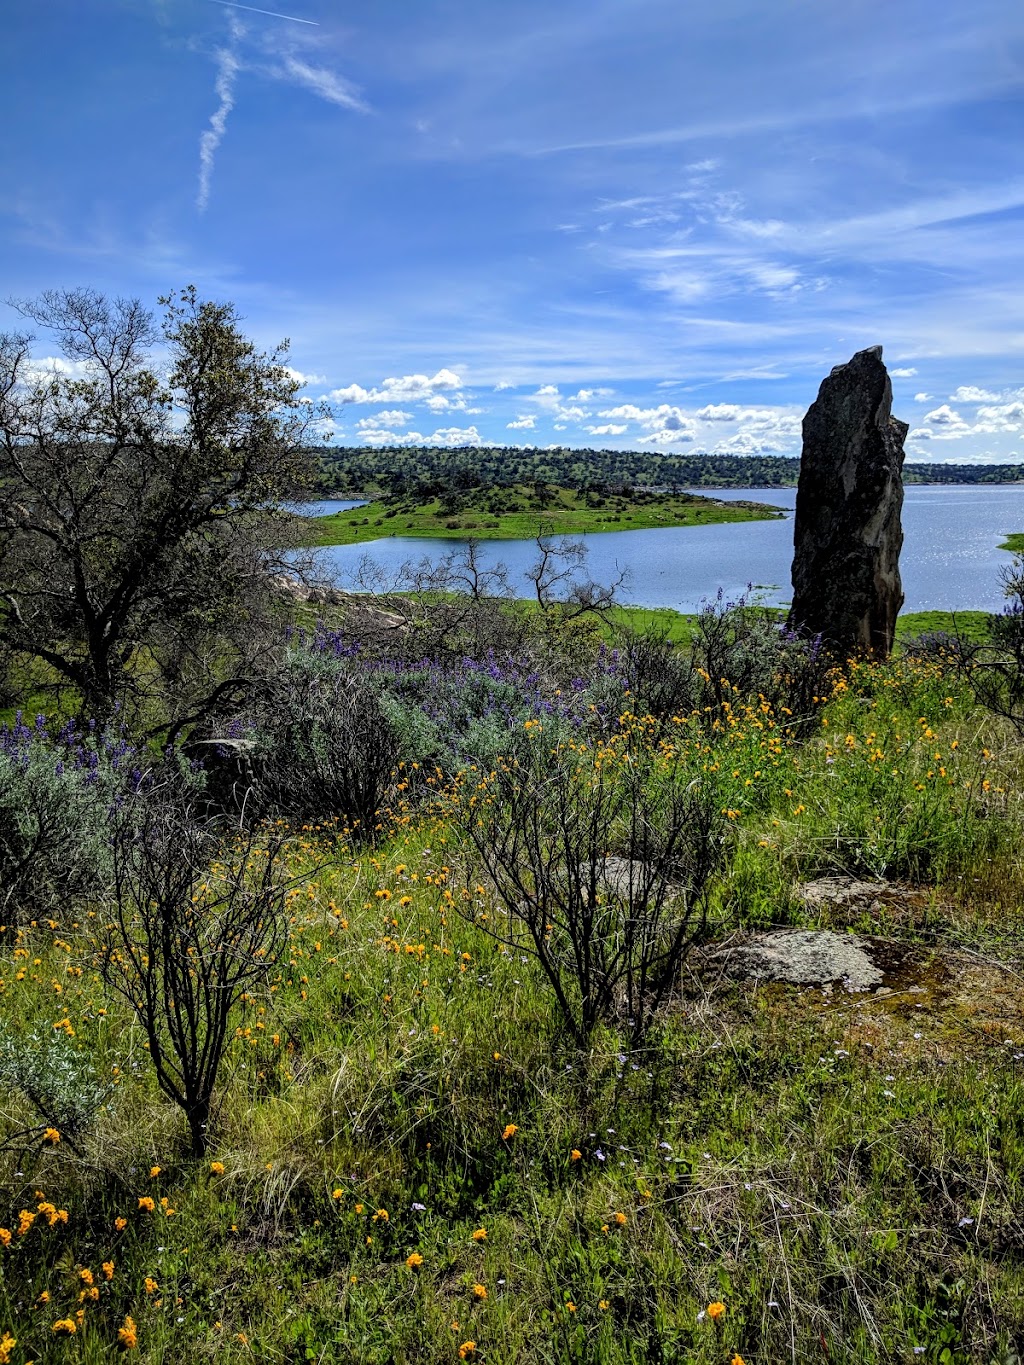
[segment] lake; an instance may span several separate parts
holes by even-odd
[[[599,582],[610,582],[625,568],[629,577],[620,594],[622,602],[692,612],[721,588],[732,599],[753,583],[769,604],[789,602],[795,489],[698,489],[703,494],[728,500],[748,499],[785,508],[785,520],[600,533],[579,537],[588,547],[587,575]],[[979,609],[998,612],[1004,602],[998,572],[1013,562],[1010,554],[997,548],[1007,533],[1024,529],[1024,485],[913,485],[906,488],[903,515],[905,538],[901,559],[906,611]],[[404,563],[436,560],[458,548],[460,542],[413,538],[391,537],[358,545],[328,547],[322,552],[344,586],[350,586],[361,562],[369,556],[388,576],[396,576]],[[522,574],[536,556],[536,547],[529,541],[490,541],[481,544],[483,566],[505,563],[513,586],[521,584],[524,597],[530,589]],[[321,515],[358,506],[357,502],[331,500],[303,509]]]

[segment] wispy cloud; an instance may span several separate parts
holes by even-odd
[[[285,56],[283,64],[278,73],[285,79],[290,79],[331,103],[359,112],[368,112],[368,106],[358,95],[352,85],[334,72],[324,67],[313,66],[293,56]]]
[[[238,46],[245,33],[244,28],[232,15],[229,20],[230,34],[230,45],[217,49],[217,75],[214,88],[220,103],[210,119],[210,127],[201,133],[199,149],[200,156],[199,185],[196,202],[200,213],[205,211],[209,201],[216,152],[224,135],[228,117],[234,105],[234,92],[235,80],[241,65],[238,53]]]

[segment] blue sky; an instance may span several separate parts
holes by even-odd
[[[848,0],[362,0],[267,0],[282,18],[208,0],[53,0],[6,7],[5,172],[0,199],[0,297],[81,284],[146,300],[193,281],[204,295],[235,301],[249,332],[267,346],[286,335],[309,396],[330,395],[337,441],[544,444],[798,454],[800,419],[826,372],[862,346],[883,343],[899,415],[911,423],[910,459],[1024,460],[1024,13],[1020,0]],[[19,323],[0,306],[0,328]]]

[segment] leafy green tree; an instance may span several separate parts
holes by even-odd
[[[303,447],[316,412],[297,398],[298,385],[286,366],[287,342],[265,354],[242,334],[234,306],[204,300],[190,287],[159,300],[164,312],[159,327],[138,300],[111,300],[89,289],[50,292],[13,306],[57,343],[63,358],[43,365],[33,360],[31,334],[0,334],[0,652],[34,668],[37,679],[75,690],[82,712],[103,720],[120,704],[128,715],[148,714],[154,730],[175,731],[241,691],[262,649],[276,599],[275,577],[288,520],[283,501],[300,490],[309,466]],[[159,344],[161,364],[153,364],[152,351]]]

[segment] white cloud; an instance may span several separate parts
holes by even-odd
[[[986,424],[986,430],[1018,431],[1024,424],[1024,401],[1016,401],[1000,405],[988,405],[979,407],[977,415],[979,422]]]
[[[691,432],[662,429],[638,438],[638,444],[652,444],[665,446],[690,443],[694,442],[695,437]]]
[[[906,367],[904,368],[895,368],[890,371],[891,376],[897,378],[911,378],[916,376],[918,372],[915,367]]]
[[[975,386],[966,385],[958,387],[950,397],[950,402],[961,402],[974,404],[999,402],[1000,395]]]
[[[613,435],[617,436],[626,432],[628,428],[626,424],[604,424],[596,426],[588,426],[587,431],[593,435]]]
[[[925,392],[920,392],[914,395],[914,401],[918,403],[928,402],[933,400],[933,396]]]
[[[705,421],[733,423],[738,420],[744,409],[738,405],[725,403],[707,405],[697,410],[695,416]]]
[[[384,410],[360,420],[356,423],[359,429],[366,429],[404,425],[410,421],[412,414],[396,409],[394,410]]]
[[[934,426],[948,427],[953,426],[967,427],[966,424],[958,412],[950,408],[948,404],[944,404],[924,415],[923,420]]]
[[[583,403],[591,401],[596,397],[606,397],[611,396],[614,391],[609,388],[582,388],[575,394],[570,396],[566,401],[570,403]]]
[[[434,412],[447,411],[467,411],[480,412],[482,409],[469,409],[465,399],[461,394],[451,398],[443,394],[434,394],[424,400],[427,408]]]
[[[399,432],[386,427],[370,425],[372,418],[359,423],[359,440],[363,445],[383,445],[477,446],[483,443],[481,435],[475,426],[464,428],[451,427],[438,429],[429,436],[414,430]]]
[[[196,203],[200,212],[204,212],[208,205],[216,151],[224,136],[228,117],[234,105],[234,93],[235,79],[241,66],[238,55],[238,45],[246,30],[232,15],[229,20],[230,42],[229,46],[217,49],[217,74],[214,87],[219,103],[210,120],[210,126],[200,135],[199,152],[200,159],[199,182]]]
[[[464,446],[468,445],[477,446],[482,444],[482,437],[474,424],[466,428],[449,427],[435,431],[432,436],[426,438],[426,444],[445,446]]]
[[[421,444],[423,439],[420,433],[410,431],[403,434],[388,429],[369,426],[358,431],[359,444],[377,446],[392,445]]]
[[[325,376],[316,374],[308,374],[290,366],[284,366],[285,372],[289,377],[302,386],[306,386],[312,384],[321,384],[326,382]]]
[[[432,377],[420,374],[386,378],[379,387],[368,390],[357,384],[330,391],[326,396],[330,401],[341,404],[356,403],[425,402],[434,397],[438,390],[458,390],[461,386],[461,378],[450,369],[442,368]]]
[[[518,387],[517,385],[509,381],[501,380],[494,387],[494,392],[499,392]]]
[[[600,417],[624,419],[638,423],[645,429],[675,431],[683,431],[694,427],[693,419],[683,412],[680,408],[666,404],[662,404],[655,408],[642,409],[633,404],[625,404],[599,412]]]
[[[534,429],[536,422],[536,417],[532,414],[518,415],[515,420],[511,421],[506,424],[506,429],[513,430],[519,430]]]
[[[368,107],[356,92],[356,88],[343,78],[326,68],[311,66],[291,55],[284,57],[283,66],[273,73],[290,79],[331,103],[359,112],[367,112]]]
[[[55,378],[74,379],[87,379],[94,372],[89,360],[71,361],[64,357],[45,356],[31,359],[20,369],[21,380],[24,384],[29,385],[44,383]]]

